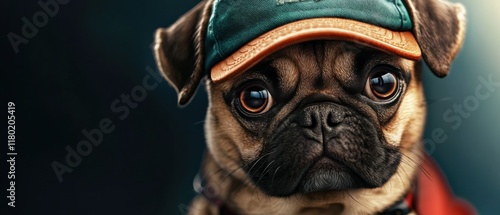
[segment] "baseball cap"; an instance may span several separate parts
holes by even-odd
[[[404,3],[400,0],[215,0],[212,7],[212,12],[208,24],[205,45],[205,70],[210,72],[211,78],[215,83],[234,76],[252,67],[258,62],[276,51],[291,45],[312,40],[342,40],[355,42],[412,60],[419,60],[421,56],[421,51],[417,42],[412,33],[412,20]]]

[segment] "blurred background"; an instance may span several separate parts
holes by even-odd
[[[204,149],[203,123],[207,100],[205,90],[201,87],[190,105],[182,109],[177,107],[175,91],[164,81],[159,82],[157,87],[147,91],[135,105],[125,106],[121,98],[136,92],[149,74],[147,67],[157,70],[151,50],[155,28],[168,26],[196,4],[198,0],[168,1],[164,0],[138,1],[105,0],[101,1],[68,1],[43,23],[34,36],[18,46],[16,54],[8,38],[9,31],[22,36],[24,16],[30,20],[42,9],[36,1],[18,1],[9,0],[1,2],[2,14],[1,64],[2,68],[2,106],[6,109],[8,100],[16,103],[17,158],[16,163],[16,210],[2,209],[1,214],[183,214],[194,194],[192,180],[199,168]],[[427,150],[437,161],[446,174],[455,194],[470,201],[481,214],[497,214],[500,209],[500,114],[500,87],[484,88],[491,94],[486,98],[478,99],[475,90],[489,80],[500,82],[499,41],[500,25],[494,15],[500,7],[500,2],[492,0],[461,0],[468,10],[468,27],[465,45],[453,66],[451,74],[445,79],[436,78],[428,70],[423,74],[429,106],[428,122],[425,137]],[[61,183],[51,166],[55,162],[65,164],[68,146],[74,150],[81,141],[88,140],[84,133],[98,129],[103,118],[110,121],[114,131],[102,135],[102,141],[68,173],[63,173]],[[7,163],[1,161],[1,196],[7,196]],[[436,131],[446,134],[445,140],[433,138],[432,133]],[[1,158],[6,160],[6,142],[1,145]],[[454,109],[461,104],[465,113],[459,113]],[[6,206],[8,199],[2,197],[2,206]],[[152,78],[149,83],[156,83]]]

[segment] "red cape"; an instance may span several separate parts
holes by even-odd
[[[439,168],[429,156],[422,165],[422,170],[418,178],[417,192],[415,194],[415,206],[418,215],[475,215],[477,213],[471,205],[464,201],[454,197],[446,181]]]

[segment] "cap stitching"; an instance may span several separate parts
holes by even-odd
[[[240,64],[238,62],[241,62],[243,58],[247,58],[249,56],[254,56],[255,54],[256,49],[258,48],[260,43],[245,48],[244,52],[241,52],[241,49],[235,52],[235,53],[240,52],[237,57],[236,59],[233,59],[233,62],[237,62],[236,64]],[[287,36],[283,34],[271,35],[266,35],[268,34],[260,36],[260,37],[256,38],[258,39],[265,44],[274,36],[278,38],[285,37]],[[297,21],[295,27],[299,27],[301,28],[295,30],[306,30],[311,28],[312,26],[306,24],[301,21]],[[377,38],[384,42],[394,45],[404,46],[408,45],[404,41],[398,42],[387,40],[383,38]],[[282,26],[273,30],[278,33],[288,28],[286,26]],[[329,26],[327,22],[325,23],[320,23],[316,25],[316,27],[320,27],[321,26],[325,27]],[[227,68],[222,70],[229,70],[235,66],[235,64],[231,64],[232,65],[226,65]],[[373,32],[366,32],[367,36],[374,35]],[[372,24],[369,24],[364,23],[362,24],[370,25]],[[229,56],[235,57],[234,54]],[[359,26],[357,27],[361,27],[363,26]],[[326,26],[322,26],[325,25],[326,23]],[[362,23],[361,21],[360,24]]]
[[[210,29],[214,40],[214,48],[213,52],[216,52],[211,56],[215,57],[210,62],[210,68],[227,58],[222,55],[229,51],[225,49],[221,49],[222,42],[219,37],[220,36],[214,31],[217,26],[214,25],[214,20],[211,20],[212,24]],[[397,25],[391,25],[394,27],[389,27],[387,22],[376,23],[372,23],[373,25],[380,26],[384,26],[384,27],[392,30],[400,30],[404,28],[403,12],[401,8],[401,4],[398,5],[399,0],[393,0],[392,2],[394,6],[398,12],[400,21],[399,29]],[[355,20],[362,22],[368,23],[367,19],[356,19],[350,18],[347,16],[336,15],[338,16],[319,16],[313,18],[317,18],[326,17],[324,18],[332,17],[343,18]],[[333,8],[316,8],[312,9],[303,9],[297,10],[297,12],[302,11],[321,11],[330,10]],[[214,4],[213,13],[212,19],[215,19],[216,12],[219,8],[217,2]],[[247,43],[253,40],[251,39],[243,44],[239,48],[235,48],[232,52],[236,51]],[[294,20],[297,21],[312,18],[310,17],[305,17],[300,19]],[[311,5],[314,1],[303,2]],[[353,9],[348,10],[354,12],[360,10]],[[257,38],[263,35],[256,35],[253,39]],[[218,0],[218,3],[222,3],[225,1]],[[231,56],[231,52],[226,55]]]

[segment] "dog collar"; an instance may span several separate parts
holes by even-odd
[[[414,209],[413,194],[414,196],[413,192],[409,192],[403,199],[401,199],[381,213],[378,214],[383,215],[406,215],[413,211]]]
[[[238,215],[238,213],[236,213],[229,208],[225,203],[216,193],[210,186],[205,186],[208,184],[202,173],[199,171],[195,177],[193,181],[193,187],[196,193],[203,196],[204,197],[213,205],[218,209],[218,214],[221,215]]]
[[[412,204],[413,193],[409,193],[406,197],[406,198],[402,199],[395,203],[395,204],[379,214],[380,215],[406,215],[413,211]],[[208,199],[210,203],[217,207],[218,211],[219,211],[219,215],[239,215],[239,214],[233,211],[226,205],[224,203],[220,198],[216,197],[210,197],[206,192],[202,192],[201,195]]]
[[[454,197],[446,182],[446,180],[440,171],[439,168],[429,156],[426,157],[421,167],[422,171],[417,177],[414,189],[398,201],[378,215],[406,215],[415,210],[420,215],[450,214],[457,215],[473,215],[478,213],[468,203]],[[227,206],[223,199],[222,200],[210,186],[206,186],[207,182],[202,173],[198,172],[193,182],[194,191],[203,196],[213,205],[218,208],[219,215],[239,215]]]
[[[193,182],[193,187],[196,192],[204,197],[213,205],[217,208],[219,212],[218,215],[239,215],[239,214],[230,209],[219,196],[215,194],[215,192],[210,186],[206,186],[207,182],[206,180],[200,172],[198,172]],[[413,211],[414,207],[413,197],[413,193],[409,192],[406,196],[395,203],[379,214],[380,215],[406,215]]]

